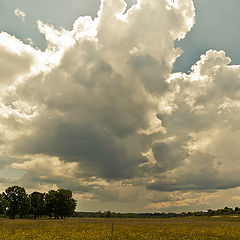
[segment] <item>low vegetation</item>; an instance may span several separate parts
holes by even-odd
[[[223,216],[225,217],[198,217],[176,218],[160,219],[162,218],[150,219],[103,219],[95,218],[97,219],[78,218],[62,220],[34,220],[0,220],[0,240],[11,240],[15,239],[22,240],[80,240],[133,240],[167,240],[171,239],[176,240],[180,239],[197,240],[207,240],[211,239],[228,240],[239,239],[240,233],[240,222],[237,217]]]

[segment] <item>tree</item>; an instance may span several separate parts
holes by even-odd
[[[5,199],[8,203],[7,212],[7,216],[8,214],[9,218],[14,219],[16,215],[19,215],[21,219],[24,215],[28,214],[28,212],[30,208],[30,201],[28,196],[24,188],[16,185],[14,186],[8,187],[3,194],[3,199]]]
[[[56,210],[57,201],[57,198],[56,193],[58,193],[54,190],[50,190],[46,195],[45,199],[46,201],[46,209],[45,207],[46,213],[50,218],[51,220],[53,213],[55,216],[56,219],[57,208]]]
[[[72,196],[72,192],[69,190],[62,189],[58,189],[57,193],[58,205],[58,211],[59,217],[64,218],[68,216],[72,216],[76,207],[76,200],[74,200]]]
[[[2,194],[0,194],[0,214],[5,214],[6,212],[7,206],[8,208],[8,203],[6,199],[4,199]]]
[[[53,190],[49,191],[47,195],[46,196],[46,211],[50,218],[53,216],[56,218],[54,219],[58,219],[59,217],[64,218],[68,216],[72,216],[76,207],[76,200],[74,200],[72,196],[72,192],[69,190],[61,189],[56,190],[58,191]]]
[[[110,212],[112,211],[107,210],[109,211],[105,211],[103,215],[103,216],[107,218],[111,218],[112,213]]]
[[[36,219],[38,217],[43,215],[44,214],[45,202],[45,194],[43,193],[38,192],[34,192],[29,195],[31,205],[31,209],[30,212],[34,215],[34,219]]]

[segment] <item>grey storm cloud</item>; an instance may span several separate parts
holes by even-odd
[[[153,146],[152,150],[154,154],[154,156],[158,164],[159,168],[159,170],[162,169],[162,172],[166,172],[167,170],[171,170],[176,168],[179,165],[181,165],[183,160],[187,158],[188,154],[188,151],[184,149],[184,142],[180,141],[182,142],[164,143],[155,143]]]
[[[106,3],[103,3],[99,23],[99,44],[89,39],[82,39],[65,51],[60,63],[49,73],[36,75],[20,83],[17,88],[17,93],[22,98],[27,98],[32,104],[43,105],[43,109],[31,126],[31,133],[19,137],[14,144],[14,149],[18,152],[24,154],[44,154],[52,156],[56,156],[65,161],[76,162],[90,174],[107,179],[118,179],[133,178],[139,174],[139,165],[148,161],[142,154],[145,147],[142,143],[143,134],[137,132],[141,129],[147,129],[149,125],[149,115],[156,111],[158,105],[150,99],[152,91],[159,98],[167,92],[168,86],[165,80],[170,73],[172,64],[167,62],[175,50],[168,51],[163,42],[159,55],[153,56],[147,50],[143,50],[144,54],[137,47],[142,48],[141,41],[151,41],[147,37],[142,39],[138,38],[134,39],[124,30],[125,22],[118,20],[115,15],[114,19],[120,30],[124,31],[124,35],[120,36],[129,50],[122,55],[122,51],[114,48],[121,46],[122,42],[118,39],[109,46],[104,42],[106,34],[110,34],[108,29],[103,28],[109,8]],[[128,13],[130,29],[136,31],[131,22],[137,22],[142,16],[137,12],[146,12],[142,9],[133,9]],[[159,30],[159,36],[166,34],[166,38],[173,40],[167,44],[173,46],[173,41],[178,36],[171,36],[170,29]],[[124,3],[120,1],[112,5],[113,10],[124,11]],[[143,6],[146,5],[150,12],[156,12],[154,3],[149,5],[143,2]],[[109,52],[109,47],[114,49],[120,59],[111,59],[116,56]],[[135,32],[132,37],[142,34],[142,29],[138,29],[141,33]],[[158,8],[163,11],[165,6],[161,3]],[[166,16],[170,18],[174,13],[169,12]],[[179,14],[179,20],[186,20]],[[170,26],[175,26],[172,21]],[[182,31],[183,25],[178,31]]]
[[[152,191],[168,192],[181,191],[204,191],[234,188],[239,186],[239,144],[237,140],[240,136],[238,124],[240,103],[240,84],[239,66],[230,65],[230,60],[223,51],[208,50],[194,66],[189,73],[172,73],[173,65],[182,50],[174,47],[174,42],[185,37],[194,24],[195,16],[193,2],[189,0],[168,1],[146,0],[139,1],[126,12],[126,2],[119,0],[114,1],[102,1],[97,18],[81,17],[76,20],[71,31],[63,29],[57,30],[51,25],[38,21],[39,31],[45,35],[49,45],[44,52],[26,45],[8,34],[3,35],[17,44],[17,48],[8,48],[0,41],[0,49],[8,58],[0,60],[9,63],[13,55],[16,55],[15,61],[20,61],[23,67],[13,65],[11,71],[6,67],[6,73],[12,79],[10,83],[0,78],[4,90],[1,90],[0,121],[0,129],[2,136],[1,152],[17,157],[23,161],[9,162],[11,168],[27,171],[18,181],[30,188],[54,185],[72,189],[83,197],[106,202],[130,200],[126,195],[145,198],[137,189],[143,187],[145,192]]]

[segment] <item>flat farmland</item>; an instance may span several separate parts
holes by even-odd
[[[226,217],[192,217],[184,218],[162,219],[157,218],[155,219],[91,219],[81,218],[61,220],[14,220],[0,219],[0,240],[44,240],[78,240],[82,239],[103,240],[133,239],[139,240],[143,239],[150,240],[165,239],[169,240],[174,239],[227,239],[240,239],[240,218],[236,216],[230,216]]]

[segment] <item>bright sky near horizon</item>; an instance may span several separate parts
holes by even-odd
[[[109,210],[119,212],[189,211],[216,208],[240,206],[240,157],[238,151],[239,147],[240,87],[240,50],[238,46],[240,35],[238,29],[240,1],[236,0],[140,0],[129,0],[125,2],[121,0],[53,0],[49,1],[45,0],[0,0],[0,76],[0,191],[13,184],[24,186],[29,191],[46,191],[60,187],[72,190],[78,200],[78,210],[83,211]]]

